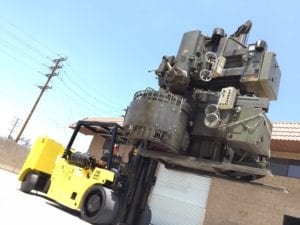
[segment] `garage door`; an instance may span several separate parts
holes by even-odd
[[[156,182],[149,199],[149,204],[152,214],[151,224],[156,225],[199,225],[203,224],[207,199],[211,181],[211,178],[201,176],[189,173],[167,169],[162,165],[160,165]]]

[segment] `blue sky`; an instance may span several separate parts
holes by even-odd
[[[39,92],[36,84],[43,84],[46,78],[41,74],[49,72],[48,66],[54,65],[50,60],[61,56],[68,57],[58,77],[53,78],[52,89],[46,92],[24,133],[25,137],[34,139],[38,136],[47,134],[65,144],[70,132],[67,126],[71,123],[85,117],[112,117],[121,115],[136,91],[149,87],[158,88],[154,73],[148,73],[148,70],[156,69],[163,55],[176,55],[182,35],[186,31],[199,30],[210,36],[214,27],[224,27],[226,34],[231,34],[248,19],[252,20],[253,26],[248,41],[252,43],[259,39],[267,40],[268,50],[276,52],[282,74],[278,100],[271,103],[268,115],[271,121],[282,121],[299,122],[300,109],[298,92],[300,81],[298,56],[300,52],[299,39],[300,6],[297,0],[275,1],[235,1],[231,0],[209,1],[192,0],[180,1],[104,1],[88,0],[84,1],[34,0],[1,1],[0,16],[0,101],[1,105],[0,136],[6,136],[14,116],[24,120]]]

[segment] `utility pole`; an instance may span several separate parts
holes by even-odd
[[[18,142],[21,136],[29,121],[40,100],[42,96],[46,89],[50,88],[49,87],[48,85],[53,76],[57,76],[59,74],[55,71],[63,67],[60,64],[61,62],[66,60],[66,58],[59,58],[57,59],[51,60],[53,61],[55,65],[48,68],[52,69],[51,70],[50,74],[45,75],[48,77],[45,84],[43,85],[45,86],[41,86],[41,91],[34,104],[22,127],[15,141],[16,142]]]
[[[10,131],[8,135],[8,139],[9,139],[13,140],[12,135],[15,131],[16,128],[19,127],[21,120],[20,118],[14,117],[14,119],[13,119],[11,124],[12,126],[13,127],[8,130]]]

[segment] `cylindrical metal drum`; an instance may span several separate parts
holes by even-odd
[[[189,136],[187,132],[187,128],[190,114],[190,107],[184,98],[164,91],[155,91],[151,88],[146,90],[137,92],[134,96],[134,98],[127,110],[124,122],[125,131],[128,136],[128,139],[132,142],[144,140],[156,147],[154,149],[178,153],[186,151],[189,143]]]

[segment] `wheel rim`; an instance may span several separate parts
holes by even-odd
[[[86,214],[91,217],[95,215],[100,210],[102,202],[101,194],[99,193],[91,193],[91,194],[88,198],[86,202]]]
[[[92,224],[111,224],[113,220],[114,220],[119,209],[119,199],[117,195],[110,189],[104,187],[100,185],[95,185],[88,189],[83,197],[83,201],[80,207],[80,212],[82,219]]]

